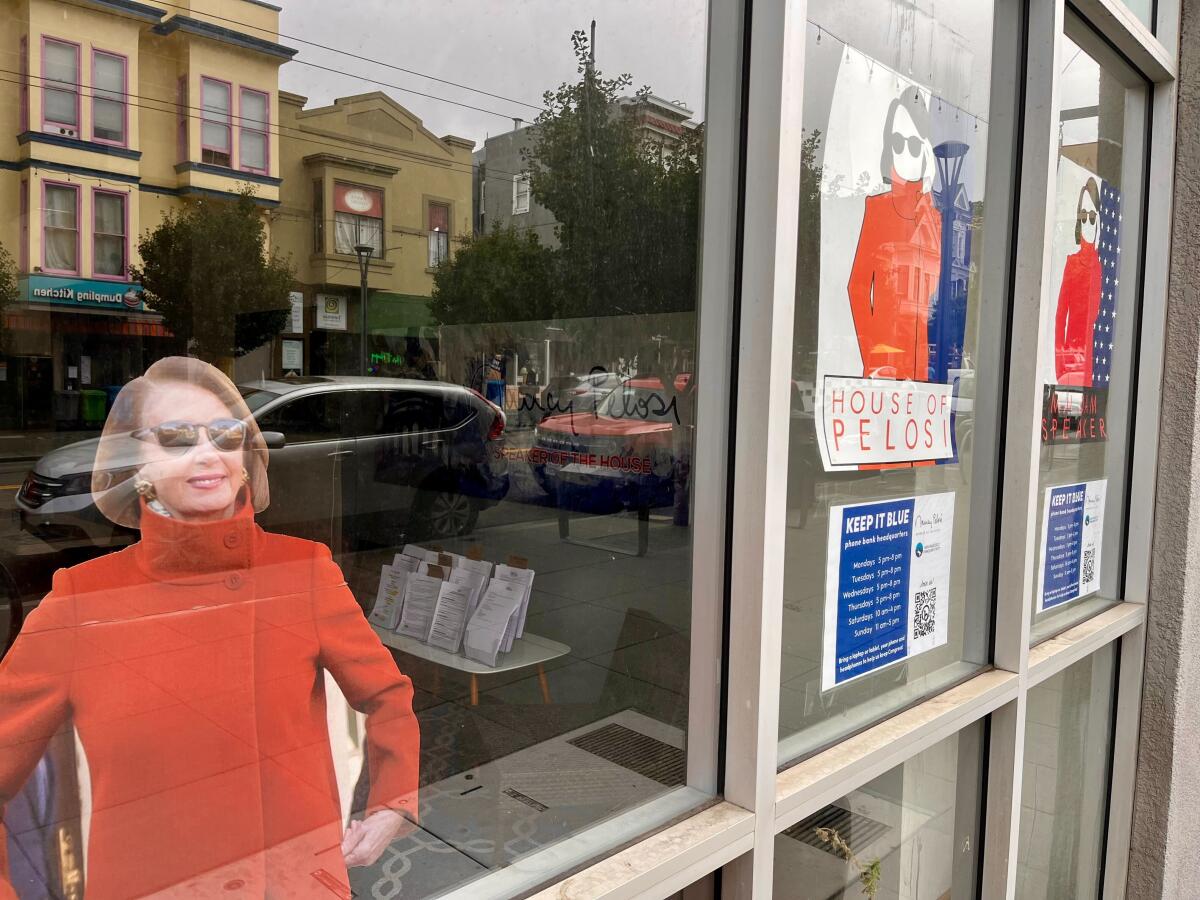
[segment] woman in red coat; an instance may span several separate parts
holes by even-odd
[[[100,440],[92,486],[98,507],[117,523],[141,528],[141,540],[129,548],[56,573],[52,592],[32,615],[0,668],[0,805],[15,795],[56,732],[74,727],[87,759],[91,785],[86,898],[175,897],[350,897],[346,866],[369,864],[416,819],[419,739],[410,683],[371,630],[325,545],[264,532],[252,517],[269,502],[264,441],[232,382],[198,359],[174,358],[159,361],[119,394]],[[365,714],[372,785],[365,817],[343,830],[326,721],[324,675],[330,673],[354,708]],[[0,898],[15,896],[5,877],[0,877]]]
[[[1055,363],[1057,384],[1089,387],[1093,386],[1093,360],[1095,323],[1100,310],[1102,269],[1096,246],[1099,211],[1099,189],[1095,178],[1089,178],[1080,191],[1077,207],[1074,234],[1078,250],[1066,258],[1056,311],[1055,330]]]

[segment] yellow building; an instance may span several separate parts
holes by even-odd
[[[23,398],[20,428],[95,417],[96,404],[78,392],[122,384],[159,356],[179,350],[128,279],[138,235],[156,225],[166,211],[194,197],[228,197],[250,183],[264,208],[279,206],[280,179],[278,70],[296,51],[277,43],[279,8],[257,0],[175,0],[168,8],[130,0],[0,0],[0,68],[9,74],[0,79],[0,242],[18,262],[20,301],[6,316],[11,339],[0,388],[0,408],[12,409],[7,396]]]
[[[434,136],[417,116],[383,93],[376,92],[338,99],[331,105],[305,110],[306,98],[283,92],[279,93],[281,205],[272,215],[272,242],[292,259],[297,271],[298,293],[305,310],[303,334],[282,335],[270,370],[302,371],[306,374],[358,374],[361,363],[360,268],[355,246],[371,248],[368,270],[369,361],[371,373],[390,375],[420,373],[437,353],[427,307],[437,267],[471,228],[473,142],[453,136]]]

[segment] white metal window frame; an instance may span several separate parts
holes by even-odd
[[[1070,8],[1148,79],[1151,116],[1143,209],[1142,307],[1123,601],[1031,648],[1031,601],[1036,559],[1039,398],[1032,367],[1019,365],[1044,339],[1039,311],[1050,286],[1049,233],[1057,165],[1058,67],[1066,0],[997,0],[997,46],[1008,40],[1023,54],[1024,100],[1008,133],[1020,136],[1009,188],[1022,237],[1004,296],[1015,297],[1006,366],[1009,379],[995,621],[994,667],[779,773],[776,768],[780,675],[788,393],[795,278],[806,0],[755,0],[746,32],[735,4],[712,4],[709,109],[715,113],[739,102],[713,80],[729,75],[728,38],[736,37],[747,57],[736,60],[745,91],[741,154],[744,165],[736,338],[726,345],[717,286],[728,275],[718,227],[711,212],[728,209],[729,174],[713,170],[740,158],[710,126],[705,193],[705,302],[702,306],[700,362],[708,385],[729,374],[730,394],[703,393],[705,432],[698,435],[697,485],[711,478],[732,478],[728,555],[728,617],[723,800],[549,887],[537,897],[665,897],[722,866],[722,897],[770,898],[775,835],[845,794],[982,718],[991,716],[981,881],[984,898],[1014,898],[1027,691],[1112,643],[1120,658],[1110,789],[1103,897],[1124,897],[1140,707],[1155,484],[1172,196],[1179,0],[1158,0],[1155,34],[1118,0],[1074,0]],[[696,526],[696,624],[709,640],[693,638],[693,655],[711,645],[711,585],[723,583],[723,559],[702,554],[721,545],[724,503],[698,487]],[[715,770],[705,750],[716,722],[706,679],[692,697],[688,783],[703,787]],[[726,401],[759,414],[737,417],[732,435],[713,425]],[[731,345],[736,348],[736,372],[721,354]],[[732,443],[731,471],[719,458]],[[693,656],[693,676],[704,669]]]

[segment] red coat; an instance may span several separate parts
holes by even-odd
[[[883,377],[924,382],[929,380],[928,321],[931,301],[938,289],[941,266],[941,218],[922,182],[906,182],[893,173],[891,190],[866,198],[862,226],[847,289],[865,377]]]
[[[125,550],[56,573],[52,592],[35,611],[0,668],[0,805],[18,792],[53,734],[73,724],[85,751],[91,778],[91,813],[85,890],[88,899],[141,897],[161,890],[167,896],[330,897],[331,882],[349,885],[339,845],[343,831],[328,735],[322,669],[331,673],[354,708],[365,713],[372,784],[368,811],[390,806],[416,818],[419,740],[410,684],[372,631],[324,545],[263,532],[247,504],[232,520],[192,525],[143,511],[141,542]],[[0,878],[0,898],[14,897],[6,878]]]
[[[1102,268],[1094,244],[1081,240],[1079,251],[1066,258],[1057,307],[1054,333],[1056,380],[1059,385],[1093,386],[1094,327],[1100,309]]]

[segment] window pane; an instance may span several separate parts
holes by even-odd
[[[95,137],[105,140],[120,142],[124,140],[125,121],[125,108],[124,103],[106,99],[96,98],[93,103],[93,128]]]
[[[125,90],[125,62],[123,58],[107,54],[99,53],[95,54],[94,87],[97,93],[111,93],[115,97],[120,97]]]
[[[976,367],[983,342],[1001,339],[1004,304],[983,302],[981,248],[993,218],[983,192],[987,183],[993,5],[989,2],[938,6],[933,16],[909,17],[906,4],[813,0],[807,32],[797,288],[790,421],[781,714],[781,762],[792,760],[969,675],[988,660],[990,516],[976,514],[993,503],[994,456],[990,447],[975,453],[975,403],[998,392],[999,371]]]
[[[1116,648],[1111,644],[1030,690],[1028,697],[1017,870],[1017,896],[1027,900],[1048,900],[1068,896],[1082,900],[1099,897],[1108,797],[1116,670]]]
[[[1076,26],[1079,42],[1063,35],[1060,139],[1049,289],[1043,309],[1043,357],[1039,362],[1043,391],[1039,493],[1038,567],[1034,590],[1033,641],[1055,633],[1120,599],[1134,367],[1139,313],[1139,211],[1143,174],[1141,145],[1146,127],[1143,86],[1100,40]]]
[[[774,897],[783,900],[800,897],[856,900],[867,895],[863,887],[866,872],[875,876],[877,898],[954,898],[976,896],[979,859],[983,746],[983,727],[978,723],[928,749],[778,835],[775,840]]]
[[[72,229],[76,228],[77,204],[77,193],[75,189],[61,186],[47,185],[45,189],[45,220],[47,225],[56,227]]]
[[[43,92],[44,112],[44,118],[49,122],[65,125],[78,126],[78,112],[77,105],[78,95],[72,92],[54,90],[47,88]]]
[[[54,839],[20,845],[51,883],[85,885],[87,896],[517,897],[710,801],[718,739],[711,716],[692,727],[690,709],[717,705],[719,599],[691,586],[693,521],[714,515],[725,488],[690,480],[700,394],[721,387],[697,369],[702,211],[733,220],[733,197],[702,204],[704,142],[736,140],[734,114],[706,112],[709,37],[737,51],[737,34],[708,35],[709,0],[640,4],[599,0],[594,11],[542,0],[467,16],[447,6],[252,4],[254,49],[165,28],[135,28],[106,4],[89,4],[87,138],[115,125],[116,97],[92,97],[92,42],[123,31],[135,38],[147,94],[170,106],[138,115],[143,191],[127,194],[129,227],[99,192],[131,189],[95,153],[68,172],[0,172],[16,233],[17,182],[30,177],[36,272],[23,272],[7,379],[0,374],[0,446],[19,488],[19,523],[0,515],[0,547],[27,525],[31,555],[22,559],[27,628],[0,667],[0,797],[55,818]],[[398,61],[434,79],[406,90],[363,80]],[[80,186],[85,222],[66,201],[42,215],[46,179]],[[89,624],[62,620],[54,582],[76,586]],[[340,848],[351,821],[383,831],[362,857]],[[112,572],[111,591],[84,577],[56,575],[83,562]],[[318,43],[356,52],[360,62],[330,72]],[[89,697],[33,703],[64,676]],[[577,35],[595,16],[599,51],[593,68]],[[82,750],[42,740],[76,725]],[[693,602],[707,638],[693,667]],[[732,300],[720,284],[711,291],[718,321]],[[140,284],[115,273],[131,262],[136,239]],[[95,638],[104,664],[70,651]],[[485,201],[497,231],[475,237]],[[476,199],[474,178],[490,167],[491,190]],[[365,287],[353,247],[371,248]],[[248,442],[228,416],[269,435]],[[513,216],[513,174],[523,173],[519,215]],[[11,27],[12,51],[37,22]],[[247,180],[253,201],[232,202]]]
[[[265,124],[268,120],[268,112],[267,99],[264,94],[253,91],[243,91],[241,95],[241,107],[240,112],[243,127],[251,126],[255,124]]]
[[[267,165],[267,138],[265,134],[247,131],[243,129],[240,135],[240,145],[241,159],[243,167],[256,169],[265,170]]]
[[[52,41],[46,41],[43,47],[43,66],[45,77],[48,81],[56,81],[66,85],[77,86],[79,82],[79,51],[76,46]]]
[[[43,235],[45,265],[49,270],[73,272],[78,269],[77,190],[61,186],[46,185],[45,190],[45,209],[43,213],[44,229]]]

